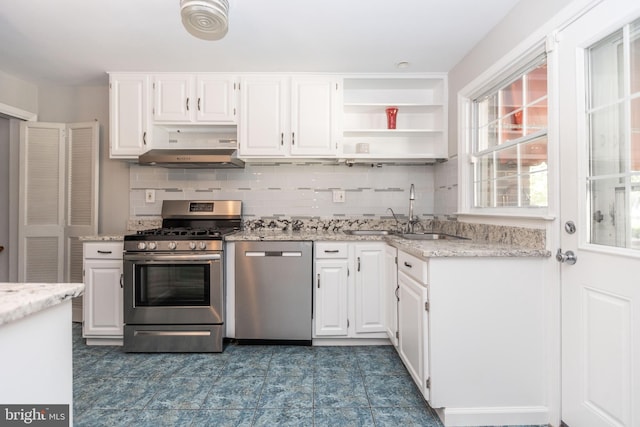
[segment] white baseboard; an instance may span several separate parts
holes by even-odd
[[[549,411],[547,407],[539,406],[532,406],[528,407],[488,407],[466,408],[439,408],[435,410],[443,423],[446,427],[463,426],[511,425],[545,425],[549,423]]]
[[[86,338],[86,345],[93,346],[123,346],[123,338]]]
[[[378,345],[392,345],[388,338],[312,338],[312,346],[355,346]]]

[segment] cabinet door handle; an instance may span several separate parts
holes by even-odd
[[[186,101],[186,110],[189,111],[189,99],[187,96]]]
[[[146,140],[146,136],[147,132],[145,130],[143,133],[143,145],[146,145],[147,144]]]
[[[406,267],[411,268],[412,268],[412,265],[405,261],[404,264]]]
[[[281,133],[281,146],[285,145],[284,144],[284,133]]]
[[[121,273],[120,278],[120,285],[122,289],[123,287],[123,273]]]
[[[201,111],[201,98],[199,97],[197,101],[197,110],[200,111]]]
[[[97,250],[99,251],[96,251],[100,254],[112,254],[112,251]]]
[[[317,274],[317,287],[319,290],[320,286],[320,274]]]
[[[339,250],[324,250],[325,253],[339,253]]]
[[[295,145],[295,132],[292,132],[292,145]]]
[[[397,286],[395,292],[396,299],[399,301],[399,286]]]
[[[357,271],[360,271],[360,257],[358,257],[357,260]]]

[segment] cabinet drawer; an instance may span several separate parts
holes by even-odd
[[[398,269],[423,284],[428,284],[428,262],[419,258],[399,250],[398,255]]]
[[[84,259],[122,259],[123,255],[123,242],[93,242],[84,244]]]
[[[348,243],[323,242],[315,243],[315,259],[329,258],[333,259],[338,258],[348,258]]]

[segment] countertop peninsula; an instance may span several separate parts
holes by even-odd
[[[84,283],[0,283],[0,326],[28,316],[41,311],[45,309],[62,303],[72,298],[82,295],[85,287]]]

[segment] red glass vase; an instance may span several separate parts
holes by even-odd
[[[397,107],[389,107],[384,111],[386,111],[387,119],[387,128],[390,129],[396,129],[396,120],[398,109]]]

